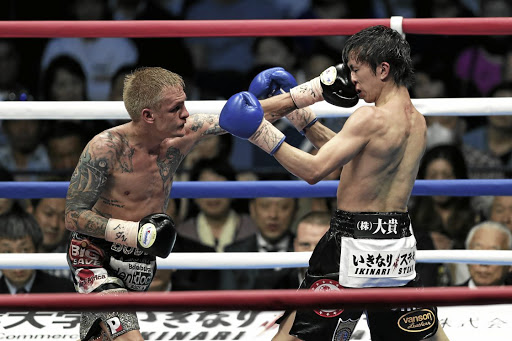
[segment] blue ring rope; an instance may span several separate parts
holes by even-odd
[[[290,197],[294,198],[305,197],[336,197],[338,181],[334,180],[322,181],[314,185],[310,185],[303,181],[294,181],[237,181],[215,182],[174,182],[171,194],[171,198],[243,198],[266,197]],[[465,180],[416,180],[412,195],[417,196],[437,195],[458,196],[512,195],[512,179],[491,179]],[[65,198],[70,182],[0,182],[0,198]]]

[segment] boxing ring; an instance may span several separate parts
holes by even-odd
[[[276,330],[275,318],[281,310],[301,308],[332,309],[355,307],[395,307],[419,304],[435,304],[440,306],[439,317],[448,335],[464,335],[475,338],[481,335],[496,340],[507,338],[512,330],[512,287],[470,289],[451,287],[415,289],[406,288],[345,290],[324,292],[287,290],[142,293],[132,293],[117,297],[69,294],[0,295],[0,339],[18,339],[22,332],[28,338],[28,330],[47,339],[77,339],[77,310],[135,310],[140,312],[141,330],[146,340],[269,340]],[[217,37],[350,35],[368,26],[379,24],[392,27],[404,34],[483,35],[508,35],[512,33],[512,18],[459,18],[413,19],[394,17],[387,19],[176,21],[89,21],[85,22],[63,21],[20,21],[0,22],[0,36],[12,38],[93,37]],[[170,196],[177,198],[217,197],[246,198],[270,196],[289,197],[335,197],[337,181],[323,181],[316,185],[309,185],[302,181],[270,181],[238,182],[175,182]],[[166,259],[158,259],[159,269],[224,269],[306,267],[311,253],[291,253],[239,253],[236,258],[220,253],[172,254]],[[129,119],[122,102],[0,102],[0,119]],[[425,115],[463,116],[512,115],[512,98],[445,98],[441,99],[414,99],[413,104]],[[487,195],[512,195],[512,180],[416,180],[412,195],[482,196]],[[512,255],[510,251],[417,250],[417,262],[447,262],[512,265]],[[65,197],[68,182],[2,182],[0,186],[0,198],[32,198]],[[65,269],[67,265],[64,254],[0,254],[0,268]],[[188,112],[219,113],[225,101],[187,101]],[[356,108],[338,108],[325,103],[316,103],[313,107],[319,117],[348,116]],[[369,334],[361,320],[352,339],[369,340]],[[451,306],[469,306],[462,311]]]

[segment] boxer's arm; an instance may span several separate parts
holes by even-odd
[[[66,198],[66,206],[65,221],[67,229],[95,237],[104,238],[108,219],[92,211],[93,207],[99,198],[105,186],[109,174],[113,164],[113,157],[116,152],[114,146],[114,136],[108,132],[93,138],[87,145],[81,155],[78,163],[71,177]]]
[[[289,93],[285,93],[280,95],[268,98],[269,99],[260,100],[260,102],[264,111],[264,116],[266,120],[273,122],[295,110],[297,111],[293,118],[294,119],[301,120],[303,116],[306,122],[311,114],[307,111],[313,110],[309,107],[297,109]],[[321,148],[324,144],[337,134],[320,122],[316,121],[313,125],[305,129],[305,135],[308,139],[317,149]]]
[[[195,135],[199,139],[202,137],[209,135],[219,135],[224,134],[227,132],[219,126],[219,114],[204,114],[198,113],[196,114],[191,114],[187,120],[186,126],[188,133]]]
[[[375,133],[376,126],[371,118],[372,110],[370,107],[362,107],[352,114],[346,122],[342,130],[320,148],[316,155],[312,155],[285,143],[273,154],[276,160],[291,173],[311,184],[314,184],[323,179],[329,174],[335,170],[344,166],[356,156],[366,145],[369,141],[371,135]]]

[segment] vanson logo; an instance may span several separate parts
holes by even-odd
[[[398,321],[398,326],[403,330],[409,332],[421,332],[426,330],[430,328],[435,324],[436,320],[435,314],[431,310],[427,309],[419,309],[407,313],[401,316]]]

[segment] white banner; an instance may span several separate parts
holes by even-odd
[[[204,312],[139,312],[138,316],[140,321],[141,331],[145,340],[246,340],[258,341],[270,340],[277,330],[278,326],[273,323],[280,312],[234,311]],[[512,305],[491,305],[487,306],[439,307],[439,320],[450,340],[486,340],[501,341],[510,340],[512,329]],[[0,316],[0,340],[71,340],[75,341],[79,339],[79,313],[65,312],[2,312]],[[364,314],[357,325],[351,340],[371,341]]]

